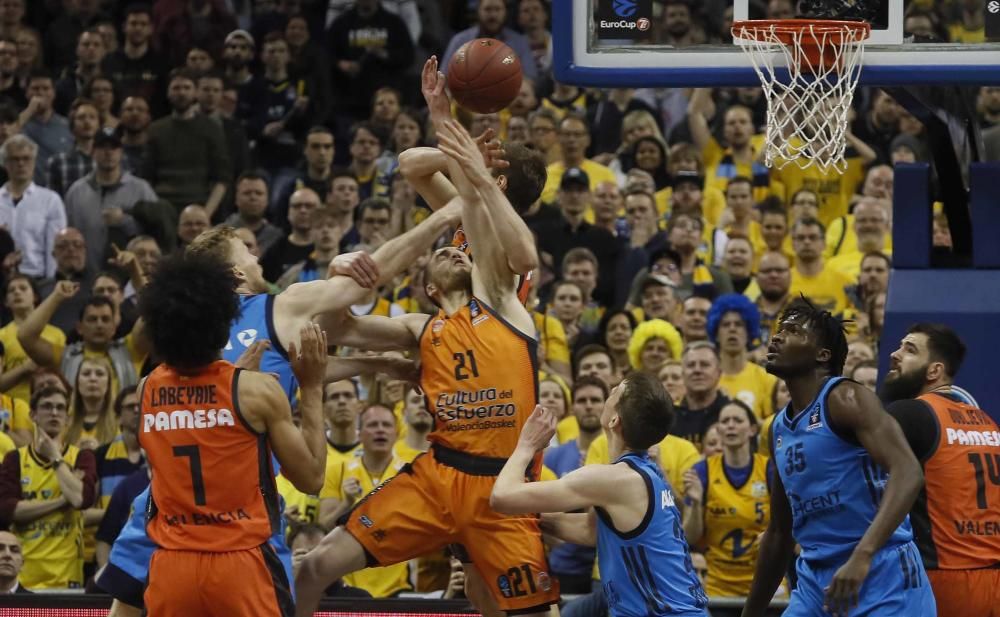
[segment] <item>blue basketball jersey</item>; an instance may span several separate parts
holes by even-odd
[[[607,513],[600,508],[596,508],[598,518],[597,533],[598,558],[603,587],[611,614],[615,617],[645,617],[666,615],[705,616],[706,597],[692,565],[688,545],[683,531],[681,515],[675,504],[673,495],[658,465],[646,455],[627,453],[615,462],[625,462],[644,479],[648,494],[647,512],[640,525],[634,530],[624,533],[617,531]]]
[[[275,296],[268,294],[260,294],[249,296],[240,296],[241,315],[231,324],[229,340],[223,351],[223,357],[226,361],[235,362],[256,340],[265,339],[270,340],[271,346],[263,355],[260,367],[260,372],[276,374],[281,385],[290,401],[294,401],[298,385],[288,360],[287,352],[277,338],[274,328],[273,312]]]
[[[772,445],[773,459],[788,498],[793,518],[793,536],[801,548],[801,557],[815,563],[847,557],[867,530],[877,513],[889,475],[874,463],[867,451],[859,444],[847,440],[832,429],[827,410],[828,393],[844,378],[834,377],[827,380],[813,402],[792,417],[791,403],[779,413],[772,426]],[[901,545],[913,540],[908,516],[886,543],[885,548]]]

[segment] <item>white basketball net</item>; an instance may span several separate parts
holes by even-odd
[[[841,173],[845,171],[846,136],[853,97],[858,81],[867,29],[851,25],[832,27],[821,23],[792,30],[772,24],[755,25],[751,23],[736,23],[733,28],[734,39],[749,57],[761,81],[767,101],[767,127],[765,135],[765,165],[781,168],[794,162],[803,169],[816,165],[823,173],[833,170]],[[809,48],[820,53],[807,55],[803,48]],[[779,68],[787,67],[787,78]]]

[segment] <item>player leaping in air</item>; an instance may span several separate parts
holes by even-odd
[[[506,459],[513,453],[521,427],[536,405],[537,345],[533,320],[517,297],[510,249],[520,250],[519,265],[534,266],[538,259],[528,229],[497,186],[476,143],[456,121],[441,122],[438,138],[462,204],[462,222],[476,261],[454,246],[435,251],[426,270],[426,293],[441,308],[435,316],[407,315],[391,319],[377,316],[356,317],[344,312],[336,330],[345,345],[373,349],[419,349],[421,364],[420,384],[436,422],[430,452],[363,499],[304,561],[297,576],[298,616],[312,615],[327,585],[345,574],[369,566],[402,562],[456,543],[463,544],[502,611],[545,616],[560,594],[548,570],[536,517],[503,517],[488,505],[492,487]],[[537,179],[535,196],[541,192],[543,178]]]

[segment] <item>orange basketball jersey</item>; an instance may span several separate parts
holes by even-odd
[[[421,384],[430,413],[435,419],[435,427],[428,439],[434,443],[480,457],[507,458],[513,453],[521,428],[537,402],[536,341],[515,329],[481,301],[475,298],[450,317],[441,311],[427,322],[420,339],[421,363]]]
[[[257,433],[241,416],[236,396],[240,370],[228,362],[217,361],[193,376],[182,376],[164,364],[150,374],[142,388],[140,442],[146,453],[152,470],[150,510],[147,515],[147,528],[150,538],[159,546],[166,549],[217,552],[244,550],[263,545],[280,525],[277,493],[270,449],[265,434]]]
[[[917,529],[930,527],[927,538],[918,538],[925,561],[930,569],[975,569],[1000,565],[1000,426],[982,410],[938,394],[930,393],[917,398],[930,406],[939,427],[937,447],[924,463],[925,485],[914,512],[914,524]]]
[[[516,291],[520,302],[526,305],[527,303],[532,283],[532,272],[528,272],[517,276],[516,287]],[[471,257],[471,251],[468,240],[464,233],[464,229],[459,225],[453,236],[452,245]]]

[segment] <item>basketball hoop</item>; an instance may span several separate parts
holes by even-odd
[[[803,169],[814,165],[824,172],[835,170],[842,173],[846,170],[846,139],[853,95],[859,80],[864,44],[872,29],[867,22],[830,20],[797,19],[793,20],[754,20],[733,22],[732,32],[734,39],[749,57],[762,84],[767,101],[767,127],[765,135],[765,165],[781,168],[793,162]],[[787,76],[778,60],[783,58]]]

